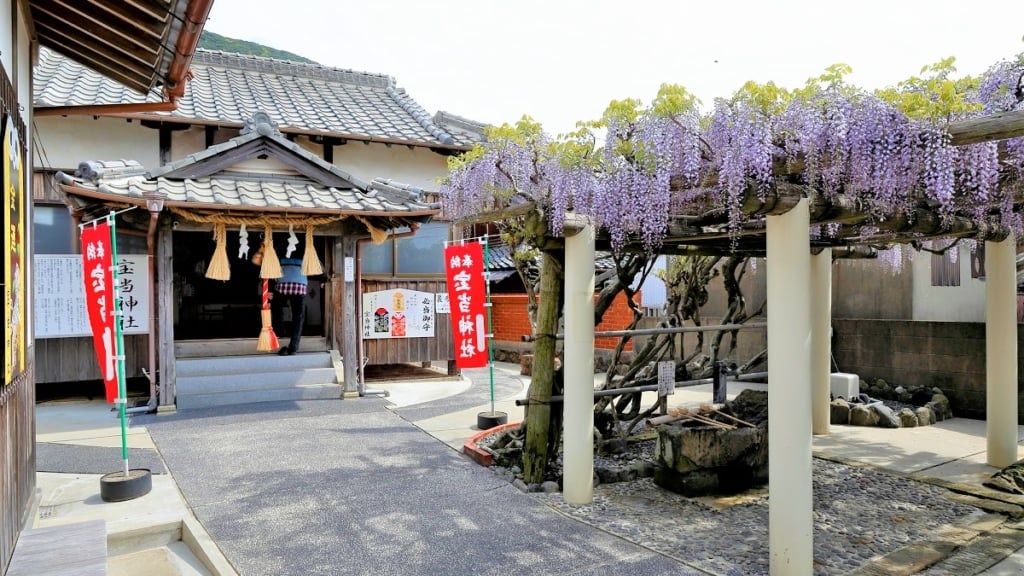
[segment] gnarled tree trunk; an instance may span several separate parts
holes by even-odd
[[[528,483],[539,483],[543,481],[549,457],[553,456],[549,439],[552,407],[550,403],[554,378],[554,361],[556,353],[556,336],[561,307],[563,275],[564,271],[561,251],[545,250],[541,271],[540,287],[541,297],[539,302],[536,337],[533,350],[534,360],[525,418],[526,434],[523,450],[523,480]],[[556,409],[561,410],[561,404]]]

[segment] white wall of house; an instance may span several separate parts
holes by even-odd
[[[37,140],[46,156],[37,153],[35,166],[39,168],[50,168],[71,171],[76,169],[80,162],[88,160],[117,160],[124,159],[135,160],[148,168],[159,167],[159,140],[158,131],[140,125],[138,121],[128,122],[124,119],[110,118],[95,119],[91,116],[36,116]]]
[[[970,266],[971,256],[970,247],[961,244],[958,248],[957,264],[960,270],[960,286],[931,286],[931,256],[926,253],[917,254],[912,260],[913,286],[913,320],[918,321],[962,322],[985,322],[985,283],[981,280],[972,278]]]
[[[0,9],[5,17],[0,19],[0,37],[3,43],[0,53],[0,63],[2,63],[4,69],[10,72],[14,70],[12,57],[15,53],[13,49],[14,43],[16,41],[13,28],[13,19],[9,16],[14,13],[14,4],[12,0],[0,0]],[[28,43],[24,43],[26,47]],[[27,55],[23,58],[27,59]]]
[[[405,184],[422,188],[428,191],[437,191],[440,186],[437,180],[447,174],[446,157],[422,147],[411,149],[402,145],[394,145],[390,147],[377,143],[364,144],[350,140],[349,144],[334,147],[334,164],[358,178],[369,181],[375,178],[387,178]],[[309,149],[319,154],[319,146],[313,144]],[[304,146],[310,146],[303,138],[299,143]]]

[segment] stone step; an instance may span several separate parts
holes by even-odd
[[[178,379],[198,376],[232,374],[259,374],[275,372],[291,372],[309,369],[332,368],[331,355],[325,352],[318,353],[300,353],[290,356],[279,356],[275,353],[266,353],[255,355],[193,358],[178,358],[175,363],[176,375]]]
[[[340,399],[344,390],[339,384],[323,383],[321,384],[307,384],[283,388],[279,388],[252,390],[238,390],[215,393],[194,393],[185,395],[179,394],[177,398],[177,409],[183,410],[262,402],[335,399]]]
[[[215,374],[201,374],[183,377],[179,375],[176,379],[178,398],[184,395],[204,393],[217,393],[233,391],[255,391],[323,383],[335,384],[335,372],[333,368],[300,368],[292,370],[237,372],[227,371]]]
[[[237,339],[178,340],[174,343],[175,357],[179,360],[184,358],[207,357],[244,356],[256,354],[257,338]],[[303,336],[301,343],[301,352],[326,352],[328,348],[326,338],[321,336]],[[279,338],[282,345],[288,342],[288,338]]]

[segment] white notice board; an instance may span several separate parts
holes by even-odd
[[[47,338],[91,336],[85,298],[82,259],[80,255],[36,255],[34,259],[34,287],[35,338]],[[150,282],[146,255],[119,255],[117,267],[122,303],[122,329],[124,334],[143,334],[148,332],[148,312],[150,297]]]

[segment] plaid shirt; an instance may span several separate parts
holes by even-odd
[[[301,283],[291,282],[277,282],[275,288],[275,292],[282,295],[297,296],[303,296],[307,295],[307,285]]]

